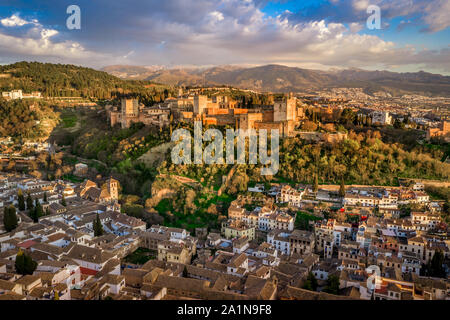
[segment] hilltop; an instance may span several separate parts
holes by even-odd
[[[106,67],[101,70],[110,74],[117,77],[127,79],[143,80],[152,75],[152,73],[163,69],[163,67],[153,66],[140,66],[118,65],[114,65]]]
[[[20,89],[25,92],[40,91],[44,97],[81,97],[101,99],[109,99],[117,96],[123,93],[133,93],[146,91],[146,86],[153,85],[153,89],[156,86],[149,81],[133,81],[121,79],[106,72],[73,65],[32,62],[20,62],[0,67],[0,91],[8,91],[14,89]]]
[[[25,93],[36,91],[41,92],[44,98],[37,101],[32,99],[16,100],[7,101],[0,96],[0,137],[7,136],[26,138],[45,138],[59,121],[55,106],[64,106],[64,103],[57,105],[57,100],[62,101],[67,97],[80,97],[92,102],[99,103],[106,99],[113,100],[125,95],[135,96],[139,97],[140,101],[149,105],[159,102],[173,94],[173,90],[167,86],[154,84],[149,81],[136,81],[120,79],[105,72],[73,65],[56,64],[32,62],[20,62],[10,65],[0,66],[0,91],[21,90]],[[63,97],[64,99],[53,99]]]
[[[243,89],[250,89],[268,92],[275,92],[304,91],[335,87],[364,88],[366,92],[371,92],[383,90],[395,95],[411,94],[411,93],[430,96],[450,96],[450,77],[425,72],[407,73],[400,73],[385,71],[369,71],[357,69],[323,71],[298,68],[279,65],[265,65],[267,66],[249,67],[223,66],[203,69],[187,68],[166,69],[162,68],[153,71],[145,67],[145,73],[137,74],[138,69],[127,66],[122,66],[114,69],[123,79],[141,78],[164,84],[175,85],[228,85]],[[103,68],[109,72],[109,68]]]

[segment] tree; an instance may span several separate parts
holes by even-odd
[[[170,136],[172,136],[173,128],[173,114],[171,111],[169,121],[170,122],[169,131]]]
[[[28,193],[26,201],[26,208],[27,210],[31,210],[33,207],[33,200],[30,194]]]
[[[26,207],[25,206],[25,199],[23,194],[22,189],[19,188],[18,193],[18,207],[20,211],[24,211]]]
[[[16,210],[14,206],[4,207],[4,214],[3,218],[4,226],[6,231],[9,232],[13,230],[17,227],[18,223],[17,215],[16,214]]]
[[[45,192],[44,191],[44,195],[43,200],[45,204],[48,200],[47,197],[47,193]]]
[[[318,127],[319,126],[315,123],[311,121],[305,121],[302,125],[301,129],[308,132],[316,131]]]
[[[346,197],[345,196],[345,190],[346,192],[345,186],[345,182],[343,177],[342,176],[339,192],[339,196],[342,198]]]
[[[36,208],[32,208],[29,212],[29,215],[31,219],[32,219],[34,223],[37,223],[38,221],[37,211]]]
[[[318,286],[318,284],[317,280],[312,272],[309,272],[307,279],[304,284],[303,286],[303,290],[304,289],[312,291],[316,291]]]
[[[340,285],[339,276],[335,275],[330,275],[327,280],[327,284],[324,290],[324,292],[336,295],[339,293],[339,287]]]
[[[313,192],[317,193],[318,191],[318,174],[315,174],[314,177],[314,179]]]
[[[353,123],[354,119],[355,119],[356,115],[353,111],[353,110],[349,108],[345,108],[342,113],[340,117],[339,122],[342,124],[348,124]]]
[[[443,212],[447,214],[450,214],[450,201],[447,200],[444,204],[443,207]]]
[[[409,125],[410,124],[409,115],[406,115],[403,120],[403,122],[405,125]]]
[[[394,125],[393,123],[394,128],[399,129],[403,129],[405,127],[405,123],[400,121],[398,118],[396,120],[395,118]]]
[[[34,212],[35,218],[36,216],[35,222],[38,222],[39,217],[43,216],[44,213],[43,210],[42,206],[37,198],[35,200],[35,209],[34,207],[35,214]]]
[[[183,277],[186,278],[188,277],[188,271],[186,266],[184,266],[183,273]]]
[[[64,194],[63,193],[62,198],[61,204],[64,206],[68,205],[66,203],[66,202]]]
[[[101,221],[99,217],[99,215],[97,212],[96,218],[93,223],[94,235],[95,237],[102,236],[104,232],[103,227]]]
[[[445,278],[446,274],[446,273],[443,267],[444,259],[444,255],[442,251],[438,250],[434,253],[433,257],[428,263],[427,268],[426,266],[427,271],[427,275],[433,277]]]
[[[16,272],[23,275],[32,275],[35,270],[37,266],[37,264],[28,254],[24,252],[20,249],[16,257],[15,264]]]

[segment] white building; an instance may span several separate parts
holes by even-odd
[[[23,95],[22,90],[13,90],[9,92],[2,92],[2,97],[8,99],[14,99],[12,100],[18,99],[22,99],[23,97]]]
[[[375,124],[388,125],[392,123],[392,118],[389,113],[390,112],[382,111],[376,111],[372,113],[372,123]]]
[[[39,92],[33,92],[30,94],[25,94],[21,91],[23,90],[13,90],[9,92],[2,92],[2,97],[6,99],[12,99],[10,100],[21,99],[41,99],[42,97],[41,93]]]
[[[270,244],[276,249],[286,255],[289,255],[291,250],[290,249],[290,241],[289,239],[290,233],[279,230],[273,230],[267,234],[267,242]]]
[[[288,185],[282,187],[280,194],[277,194],[277,202],[282,202],[289,203],[289,205],[296,207],[300,207],[301,200],[304,193],[303,189],[300,191],[295,189]]]

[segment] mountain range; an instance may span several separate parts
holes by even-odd
[[[325,71],[313,70],[277,65],[268,65],[255,67],[221,66],[206,68],[167,68],[155,66],[147,67],[119,65],[102,68],[101,70],[124,79],[131,79],[148,80],[162,84],[184,86],[207,85],[227,85],[244,89],[248,89],[266,92],[300,92],[320,90],[335,87],[364,88],[366,92],[371,93],[378,91],[388,92],[395,96],[406,94],[419,94],[429,96],[441,96],[450,97],[450,77],[421,71],[413,73],[399,73],[387,71],[369,71],[358,69],[335,70]]]

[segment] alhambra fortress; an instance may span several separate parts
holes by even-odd
[[[141,122],[148,125],[168,126],[171,120],[178,122],[187,122],[202,121],[203,125],[231,126],[236,129],[248,130],[253,129],[257,130],[262,129],[278,129],[282,137],[290,137],[299,135],[303,138],[310,140],[321,140],[334,141],[344,139],[346,134],[342,133],[328,134],[324,137],[320,132],[301,132],[296,129],[306,117],[301,102],[291,94],[286,95],[282,98],[274,101],[273,105],[249,109],[238,107],[238,102],[226,96],[217,95],[210,97],[203,95],[183,95],[181,89],[177,98],[168,98],[162,103],[149,107],[143,105],[136,99],[121,99],[121,106],[107,106],[111,127],[120,124],[122,128],[127,128],[133,123]]]

